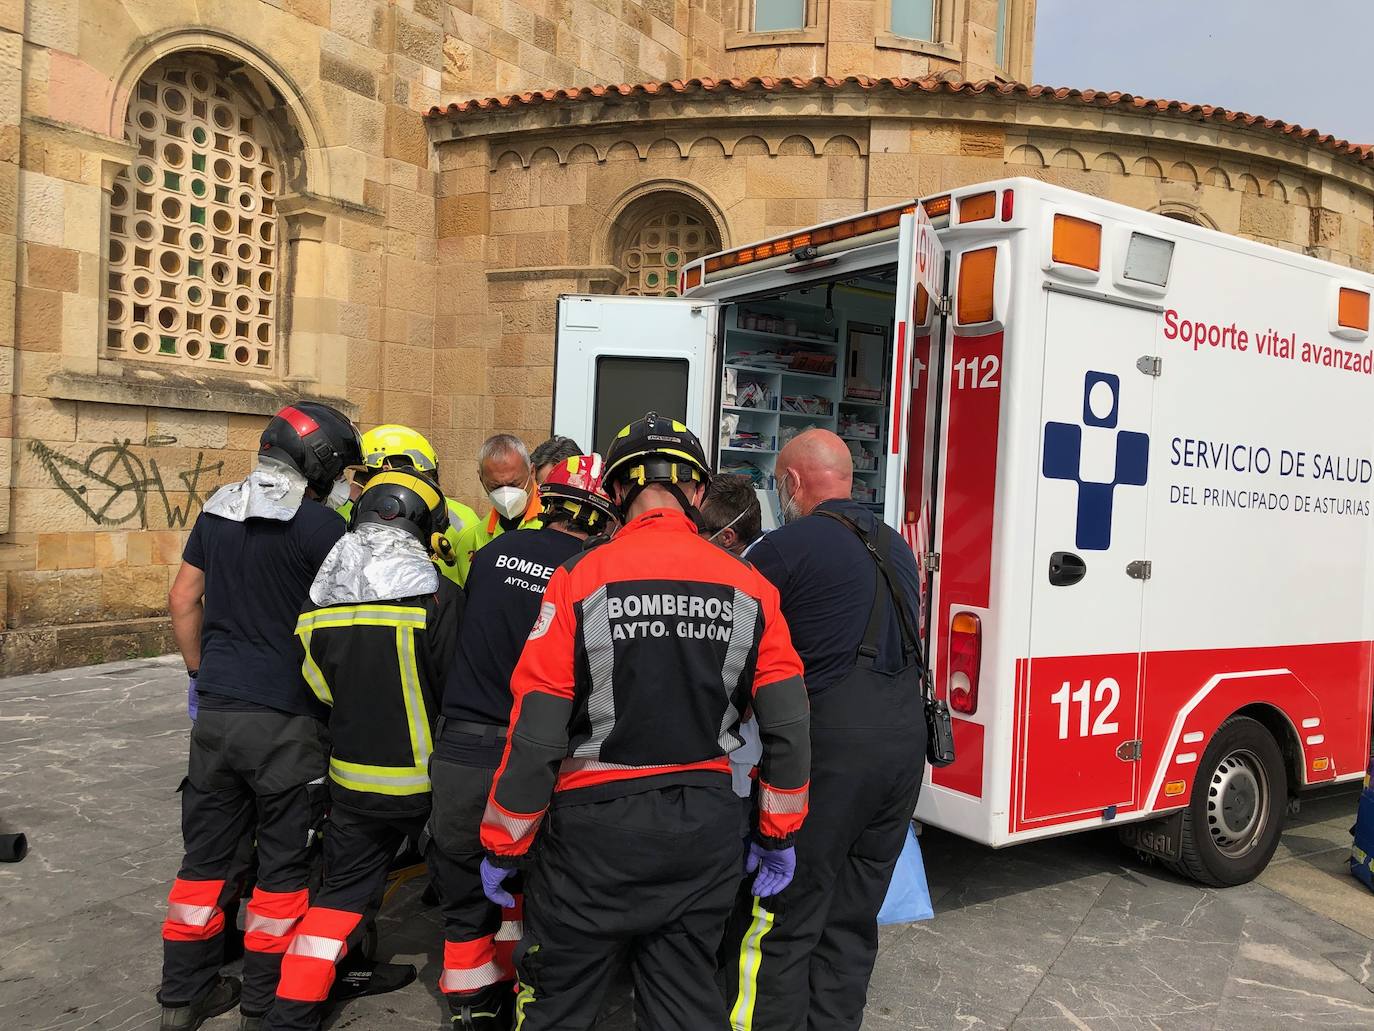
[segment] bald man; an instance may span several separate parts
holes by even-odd
[[[795,437],[777,457],[776,474],[784,524],[751,547],[748,560],[779,589],[782,611],[804,664],[811,705],[812,773],[809,817],[796,839],[797,877],[775,900],[741,896],[727,936],[725,981],[730,1000],[732,1028],[756,1031],[841,1031],[860,1027],[877,945],[877,917],[914,809],[924,770],[926,729],[915,648],[920,577],[913,553],[874,511],[851,500],[853,469],[849,450],[836,434],[813,428]],[[865,535],[885,562],[896,596],[859,536]]]

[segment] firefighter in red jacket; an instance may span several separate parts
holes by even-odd
[[[724,1002],[715,985],[716,951],[743,867],[756,872],[752,890],[768,896],[785,888],[796,868],[791,839],[806,817],[809,764],[809,718],[801,666],[780,613],[777,591],[746,564],[699,537],[693,518],[710,474],[700,442],[683,424],[651,414],[620,431],[606,455],[605,481],[627,521],[612,540],[567,561],[551,578],[511,684],[515,700],[504,755],[493,785],[482,827],[484,891],[498,905],[511,901],[502,884],[540,843],[526,874],[524,935],[515,957],[520,986],[516,1007],[520,1031],[573,1031],[592,1027],[615,965],[630,959],[639,1028],[696,1031],[727,1026]],[[763,744],[758,825],[744,858],[737,799],[731,790],[728,753],[739,745],[738,721],[751,707],[758,717]]]

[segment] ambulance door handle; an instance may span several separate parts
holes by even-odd
[[[1049,567],[1049,583],[1054,586],[1071,586],[1077,584],[1085,577],[1087,570],[1086,564],[1080,556],[1074,553],[1061,551],[1053,553],[1050,558]]]

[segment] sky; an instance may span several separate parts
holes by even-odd
[[[1370,78],[1369,44],[1374,38],[1374,0],[1095,0],[1039,0],[1033,79],[1038,84],[1110,91],[1214,105],[1295,123],[1359,143],[1374,143],[1374,84]]]

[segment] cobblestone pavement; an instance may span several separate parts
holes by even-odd
[[[1203,890],[1136,861],[1107,834],[1081,836],[996,852],[929,829],[922,838],[938,916],[929,923],[885,929],[864,1028],[874,1031],[906,1029],[1233,1029],[1374,1027],[1374,898],[1343,872],[1357,789],[1346,787],[1306,798],[1269,870],[1254,884],[1224,891]],[[0,828],[27,832],[32,852],[22,864],[0,867],[0,1028],[22,1030],[155,1028],[160,922],[166,890],[180,856],[175,789],[184,771],[187,729],[180,664],[165,657],[0,681]],[[421,982],[393,995],[354,1002],[332,1017],[332,1028],[397,1030],[441,1027],[442,1005],[435,988],[441,951],[438,915],[422,905],[414,881],[381,915],[381,954],[420,966]],[[629,1031],[634,1022],[622,990],[608,1004],[602,1031]],[[237,1026],[228,1016],[205,1025],[215,1031]]]

